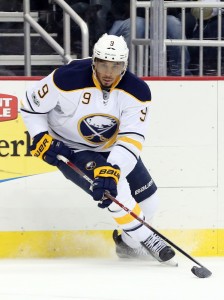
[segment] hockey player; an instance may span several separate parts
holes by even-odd
[[[144,256],[152,256],[161,262],[170,260],[175,254],[174,250],[169,246],[158,236],[109,199],[105,198],[104,192],[108,192],[141,218],[151,219],[157,205],[156,186],[141,159],[140,154],[148,128],[151,93],[147,84],[127,70],[128,56],[129,51],[123,37],[104,34],[94,46],[92,58],[75,60],[66,65],[59,68],[27,90],[21,111],[23,119],[33,140],[31,151],[33,155],[58,168],[66,177],[88,193],[97,201],[100,208],[107,208],[112,217],[122,230],[121,236],[115,229],[113,236],[116,246],[116,252],[119,257],[136,258]],[[68,159],[95,181],[91,190],[89,184],[64,163],[57,158],[58,153]]]

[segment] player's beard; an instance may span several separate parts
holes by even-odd
[[[111,87],[115,80],[112,78],[108,77],[104,77],[100,80],[101,79],[98,79],[100,83],[102,89],[106,89],[111,88]]]

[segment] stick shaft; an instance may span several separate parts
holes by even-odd
[[[170,245],[181,253],[192,261],[199,265],[199,266],[204,267],[204,266],[195,259],[174,243],[162,234],[155,229],[145,221],[137,215],[132,211],[126,207],[121,203],[114,197],[110,195],[110,194],[106,192],[105,194],[107,198],[108,198],[115,203],[124,210],[128,213],[142,224],[148,228],[159,236],[165,241],[170,244]],[[66,158],[60,155],[58,155],[57,158],[62,161],[66,164],[83,178],[91,184],[93,184],[93,180],[90,178],[83,172],[74,164]]]

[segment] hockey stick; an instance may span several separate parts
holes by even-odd
[[[199,262],[167,238],[151,226],[137,215],[118,201],[115,197],[111,196],[108,192],[105,192],[105,196],[109,199],[111,200],[137,220],[142,224],[148,228],[177,250],[192,261],[196,263],[196,264],[201,267],[193,266],[191,269],[192,273],[196,276],[200,278],[206,278],[211,276],[212,272],[210,271]],[[90,183],[91,184],[93,184],[93,180],[83,173],[79,168],[66,158],[64,156],[58,155],[57,158],[62,161],[77,173],[84,179]]]

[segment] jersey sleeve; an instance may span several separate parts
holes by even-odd
[[[59,94],[58,90],[54,84],[53,79],[53,73],[52,73],[46,77],[38,82],[33,86],[28,89],[24,98],[21,105],[21,115],[28,130],[32,138],[36,135],[41,132],[48,131],[48,118],[47,114],[57,105]]]
[[[130,97],[129,95],[123,95],[126,99],[125,103],[126,103],[125,107],[122,111],[122,115],[121,115],[119,131],[116,142],[108,158],[108,162],[112,164],[116,164],[120,167],[121,171],[121,176],[126,176],[132,171],[138,160],[144,144],[146,134],[149,127],[149,107],[151,99],[151,93],[147,93],[150,95],[148,101],[142,101],[134,97]]]

